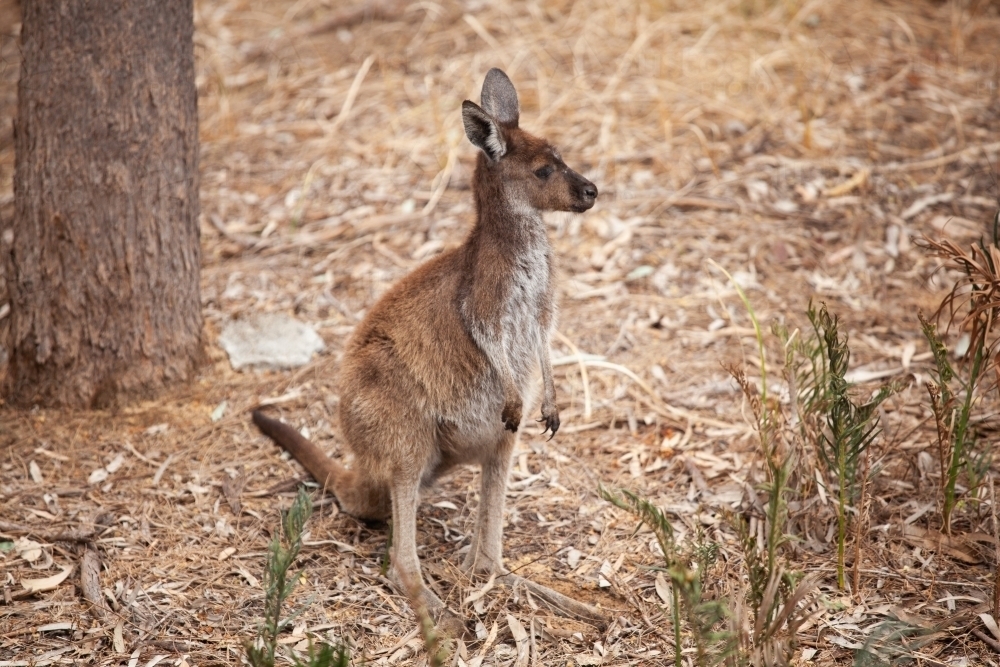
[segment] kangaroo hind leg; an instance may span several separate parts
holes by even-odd
[[[471,542],[471,548],[463,563],[463,569],[470,572],[486,574],[503,572],[502,549],[503,516],[507,481],[516,435],[510,432],[504,432],[501,440],[482,465],[480,503],[477,513],[475,532]]]

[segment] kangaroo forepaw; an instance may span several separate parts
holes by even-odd
[[[505,429],[511,432],[516,432],[520,424],[522,417],[522,405],[519,403],[507,403],[504,407],[501,416]]]
[[[554,437],[560,426],[560,420],[558,410],[554,407],[548,410],[543,408],[542,413],[542,418],[536,421],[545,423],[545,428],[542,433],[543,436],[546,432],[552,431],[549,440],[550,440]]]

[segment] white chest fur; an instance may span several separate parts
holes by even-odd
[[[550,274],[551,250],[540,219],[533,226],[530,242],[520,249],[513,262],[506,302],[502,308],[502,350],[519,385],[523,386],[529,380],[538,358],[539,347],[544,339],[540,325],[541,316],[550,292]]]

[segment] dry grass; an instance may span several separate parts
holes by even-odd
[[[338,455],[336,367],[343,342],[365,307],[420,260],[460,242],[470,222],[473,151],[460,130],[459,102],[474,97],[489,66],[505,67],[521,93],[523,127],[554,140],[568,161],[602,189],[596,209],[582,216],[553,215],[549,220],[562,271],[557,378],[564,428],[553,442],[525,433],[514,462],[505,543],[507,563],[518,572],[608,610],[606,631],[553,618],[497,588],[465,611],[487,639],[459,647],[465,663],[512,665],[528,633],[531,665],[672,663],[669,626],[650,566],[659,561],[653,536],[597,496],[598,483],[636,489],[666,509],[681,537],[700,525],[723,546],[718,591],[738,591],[738,540],[722,516],[751,502],[748,490],[762,479],[740,392],[719,363],[756,358],[754,332],[733,287],[706,260],[726,268],[747,292],[761,321],[803,326],[808,299],[825,300],[851,337],[856,378],[898,378],[909,386],[885,405],[882,471],[874,482],[859,588],[848,596],[834,590],[833,510],[818,491],[789,505],[797,540],[785,548],[795,568],[824,575],[823,591],[838,604],[805,626],[799,642],[818,664],[843,664],[879,623],[891,617],[937,632],[917,649],[923,664],[998,664],[1000,657],[973,633],[992,596],[991,499],[954,516],[952,538],[939,539],[932,421],[923,384],[930,366],[916,311],[933,312],[954,278],[908,241],[915,234],[949,235],[963,244],[985,231],[996,203],[1000,20],[995,5],[979,2],[709,0],[703,6],[666,2],[414,2],[395,17],[330,28],[339,3],[317,0],[204,0],[197,3],[196,34],[202,141],[203,297],[211,362],[192,386],[114,413],[0,410],[0,535],[20,538],[26,525],[46,554],[33,564],[11,553],[1,555],[6,603],[0,607],[0,661],[101,664],[235,664],[261,616],[265,547],[291,494],[273,489],[301,472],[251,427],[247,410],[265,397],[279,397],[282,414]],[[351,642],[356,657],[377,664],[407,664],[425,659],[412,615],[378,578],[387,533],[341,514],[327,501],[311,520],[297,602],[314,601],[287,641],[304,642],[307,633]],[[330,350],[311,366],[293,373],[233,373],[214,340],[225,319],[258,310],[290,311],[317,325]],[[427,495],[418,533],[428,576],[455,606],[470,592],[456,567],[476,502],[476,473],[461,470]],[[0,24],[0,218],[11,216],[17,27]],[[95,621],[80,589],[81,544],[56,533],[89,528],[102,563],[103,621]],[[48,576],[75,565],[67,582],[49,592],[23,596],[19,580]],[[93,485],[87,477],[122,455],[121,466]],[[9,1],[0,3],[0,18],[16,15]],[[224,400],[228,408],[216,423],[209,417]],[[576,352],[604,357],[579,364]]]

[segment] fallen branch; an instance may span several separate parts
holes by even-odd
[[[85,552],[81,564],[81,589],[83,596],[91,605],[91,612],[97,621],[104,621],[106,612],[100,586],[100,560],[96,551],[88,548]]]

